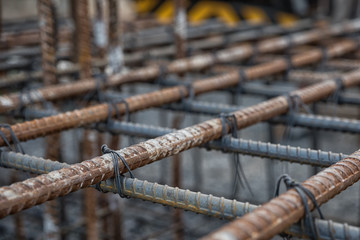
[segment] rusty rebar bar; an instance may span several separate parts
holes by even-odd
[[[186,45],[187,21],[186,4],[185,0],[174,0],[175,6],[175,12],[174,17],[175,15],[174,24],[174,33],[176,49],[176,58],[182,58],[186,57]]]
[[[27,140],[63,130],[105,120],[109,114],[107,104],[101,104],[75,111],[17,124],[12,126],[13,130],[21,141]],[[128,104],[130,113],[151,107],[159,106],[164,104],[181,100],[182,97],[187,97],[190,90],[185,86],[179,86],[156,91],[127,98],[126,100]],[[192,90],[196,95],[211,91],[230,87],[238,84],[242,77],[240,73],[236,71],[215,77],[196,81],[192,83]],[[288,59],[279,59],[272,62],[258,65],[246,69],[247,80],[251,80],[259,77],[266,76],[286,70],[288,67]],[[314,62],[319,61],[325,53],[321,50],[314,50],[303,54],[296,55],[291,58],[293,67],[297,67]],[[347,40],[331,46],[327,50],[328,57],[334,57],[355,49],[357,45],[354,41]],[[47,98],[39,91],[35,91],[30,97],[26,95],[22,97],[22,103],[28,103],[35,99]],[[124,104],[120,103],[116,105],[118,106],[120,113],[124,113],[125,109]],[[8,98],[0,97],[0,102],[13,106],[8,102]],[[83,86],[89,83],[94,86],[94,82],[80,82],[77,86]],[[73,88],[63,88],[64,94],[71,92]],[[351,76],[359,73],[355,71],[344,76]],[[4,132],[11,140],[9,131],[4,129]],[[51,91],[47,91],[47,96],[52,98]],[[150,75],[160,71],[156,68]],[[0,145],[5,144],[1,138]],[[114,109],[111,114],[117,114]],[[136,72],[141,76],[141,71]],[[108,82],[112,81],[109,78]],[[331,87],[329,91],[333,90]]]
[[[80,78],[82,79],[91,78],[91,37],[90,26],[89,11],[88,0],[77,0],[76,7],[76,17],[77,25],[76,23],[77,30],[76,28],[77,36],[77,45],[79,49],[79,57],[78,61],[80,65]]]
[[[282,50],[288,47],[320,40],[326,37],[339,34],[350,31],[350,32],[360,28],[360,24],[356,22],[351,22],[333,26],[329,29],[308,31],[262,41],[257,44],[256,50],[249,44],[244,44],[240,46],[220,51],[215,54],[203,54],[184,59],[176,60],[166,65],[166,73],[182,73],[192,70],[200,70],[218,63],[230,62],[247,58],[256,52],[261,53],[267,53]],[[21,101],[24,105],[37,102],[43,99],[51,101],[57,99],[61,99],[82,94],[96,89],[97,85],[97,81],[93,79],[89,79],[80,83],[63,84],[46,88],[42,88],[32,91],[33,98],[32,101]],[[164,74],[164,66],[157,66],[153,66],[142,68],[123,74],[119,74],[109,77],[102,87],[110,87],[130,82],[138,82],[151,81],[163,74]],[[13,94],[0,96],[0,112],[3,112],[15,109],[20,105],[20,94]],[[342,51],[348,52],[355,49],[357,46],[355,42],[351,40],[345,40],[333,45],[333,49],[328,54],[329,58],[341,55]],[[305,53],[300,57],[301,54],[295,56],[302,58],[296,66],[301,66],[306,63],[311,63],[315,61],[319,61],[323,53],[319,50],[313,50]],[[258,70],[253,70],[259,72],[271,70],[269,68],[279,69],[280,65],[288,64],[283,61],[283,64],[279,64],[279,59],[267,65],[257,65]]]
[[[54,28],[55,20],[53,9],[54,8],[52,0],[39,0],[38,3],[39,15],[40,37],[41,41],[42,57],[43,77],[46,85],[54,84],[57,83],[56,78],[56,73],[55,75],[56,69],[56,43],[55,34],[56,28]]]
[[[151,182],[128,178],[123,177],[123,185],[124,194],[131,197],[153,202],[202,214],[223,219],[235,219],[255,210],[258,206],[248,203],[244,203],[234,200],[227,199],[192,191]],[[2,166],[12,167],[16,169],[38,174],[45,173],[67,167],[71,167],[68,164],[55,162],[41,158],[21,154],[12,152],[3,152],[1,156]],[[327,239],[332,237],[339,238],[346,236],[350,239],[357,239],[360,233],[360,229],[358,228],[335,222],[316,219],[315,223],[321,238]],[[308,237],[307,232],[302,224],[295,224],[285,231],[294,236]],[[118,193],[113,180],[109,180],[101,184],[102,189],[109,192]]]
[[[104,155],[73,165],[69,168],[59,170],[17,183],[11,185],[7,187],[0,188],[0,218],[44,202],[94,184],[114,176],[114,169],[111,157],[108,153]],[[220,138],[223,132],[221,119],[216,118],[169,134],[137,144],[131,146],[118,151],[126,160],[131,169],[134,169],[159,160],[216,139]],[[288,100],[286,96],[280,96],[264,102],[243,109],[234,113],[237,122],[238,129],[241,129],[284,113],[289,110]],[[305,104],[317,101],[328,96],[337,90],[337,82],[334,80],[329,80],[298,90],[292,92],[289,94],[298,96]],[[347,87],[358,85],[360,81],[360,71],[354,71],[342,76],[342,86]],[[21,130],[16,125],[12,127],[19,137],[26,129]],[[66,120],[70,115],[64,113],[60,127],[66,125]],[[43,125],[42,132],[46,131],[46,122],[35,120],[37,124]],[[171,88],[167,90],[173,95],[177,94],[180,95],[179,90]],[[99,107],[95,107],[90,109],[100,114],[104,114]],[[201,81],[194,85],[194,89],[198,89],[204,82]],[[119,171],[124,173],[126,168],[120,163]],[[305,60],[299,58],[294,64]],[[225,131],[229,132],[229,126],[226,126]],[[76,111],[76,116],[80,115],[80,111]],[[225,77],[222,82],[218,83],[224,85]],[[208,81],[205,89],[209,89]],[[161,101],[157,104],[161,104],[167,101]],[[78,120],[76,124],[81,124]],[[182,90],[186,91],[185,86]],[[148,101],[153,98],[147,98]],[[132,110],[132,104],[129,105]],[[339,186],[335,189],[339,190]]]
[[[204,238],[205,239],[268,239],[287,228],[293,223],[296,222],[303,217],[305,213],[304,204],[301,199],[296,190],[292,189],[258,208],[253,212],[223,227],[219,230]],[[320,205],[326,202],[359,180],[360,176],[360,151],[356,151],[348,157],[306,180],[302,185],[311,191],[314,195],[318,204]],[[308,196],[306,196],[310,209],[314,209],[314,205]]]
[[[182,172],[181,162],[181,158],[180,154],[177,154],[172,157],[172,178],[173,186],[180,188],[182,184],[181,185],[182,180],[181,176]],[[175,226],[174,231],[174,239],[179,240],[185,239],[184,238],[184,231],[185,233],[182,211],[179,209],[175,209],[173,218]],[[179,129],[184,119],[184,115],[175,115],[172,122],[172,127],[176,129]]]
[[[93,189],[87,188],[84,192],[84,210],[86,226],[86,239],[95,240],[99,239],[98,219],[96,215],[97,205],[97,192]],[[98,154],[97,150],[96,150],[98,146],[97,141],[97,132],[92,130],[85,130],[83,136],[83,143],[82,145],[83,155],[82,157],[86,159],[94,157]]]

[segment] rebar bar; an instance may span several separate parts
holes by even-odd
[[[289,145],[273,144],[269,142],[256,141],[243,139],[241,138],[237,139],[230,137],[224,137],[223,141],[212,141],[200,147],[203,147],[207,149],[218,150],[226,152],[231,152],[260,157],[291,162],[295,163],[313,165],[311,166],[325,167],[329,166],[348,156],[348,155],[340,153],[335,153],[324,151],[307,148],[294,147]],[[110,124],[100,123],[90,126],[90,127],[102,132],[109,132],[116,136],[121,134],[146,138],[155,138],[176,131],[176,129],[126,122],[114,121]],[[27,113],[26,114],[30,119],[35,118],[40,118],[46,116],[50,116],[57,113],[51,112],[26,109]]]
[[[308,114],[295,113],[291,115],[278,116],[267,121],[274,124],[286,124],[290,122],[290,118],[294,127],[304,127],[314,129],[323,130],[327,130],[343,132],[357,134],[355,133],[360,133],[360,121],[355,119],[341,118],[337,117]],[[196,113],[214,115],[218,115],[222,113],[230,112],[239,110],[244,107],[239,106],[195,101],[187,101],[182,103],[175,103],[162,106],[162,108],[167,109],[179,111],[183,111],[192,113]],[[346,100],[349,103],[357,103],[356,100],[351,102],[351,98],[343,97],[341,101],[344,104]],[[275,92],[274,95],[278,95]]]
[[[137,179],[125,178],[121,179],[124,192],[127,196],[178,208],[219,218],[228,219],[234,219],[244,215],[255,210],[258,206],[247,203],[243,203],[235,200],[229,200],[222,197],[218,197],[188,190],[181,189]],[[65,163],[54,162],[49,160],[13,152],[2,152],[0,158],[2,166],[11,167],[36,174],[49,173],[47,172],[71,166]],[[316,219],[316,225],[320,239],[328,239],[332,236],[336,239],[358,239],[360,235],[360,229],[356,227],[324,220]],[[307,237],[307,232],[300,223],[299,225],[294,225],[285,231],[295,236]],[[113,180],[110,179],[100,185],[104,191],[117,193],[117,189]]]
[[[251,56],[255,50],[248,43],[244,45],[220,51],[215,54],[204,54],[185,59],[175,60],[166,66],[166,73],[182,73],[191,70],[199,70],[217,63],[226,62],[243,59]],[[290,46],[307,43],[313,41],[322,39],[330,34],[330,32],[338,34],[343,33],[343,31],[350,31],[358,28],[354,21],[350,26],[345,24],[341,25],[335,25],[329,30],[304,32],[262,41],[258,43],[256,52],[261,53],[271,52],[284,49]],[[83,94],[91,90],[95,90],[99,83],[95,80],[88,79],[88,81],[84,81],[80,83],[75,83],[56,85],[51,87],[38,89],[31,92],[34,96],[31,103],[35,103],[43,99],[51,101],[57,99],[61,99],[78,95]],[[164,66],[151,66],[131,71],[128,73],[114,75],[108,78],[106,82],[102,84],[100,82],[101,87],[110,87],[130,82],[139,82],[150,81],[164,74],[163,70]],[[248,79],[253,79],[276,72],[278,73],[284,71],[288,66],[288,61],[285,59],[279,59],[269,63],[260,64],[246,70]],[[307,64],[319,61],[323,56],[323,51],[319,50],[313,50],[300,54],[296,55],[291,59],[295,68]],[[344,54],[357,48],[356,42],[351,40],[343,40],[329,47],[326,55],[330,58]],[[8,95],[4,95],[0,97],[0,112],[3,112],[15,109],[20,105],[19,94],[12,94]],[[219,78],[228,78],[232,74],[234,83],[238,78],[234,72],[228,74],[220,75]],[[29,101],[22,101],[23,105],[29,104]],[[288,40],[290,36],[292,40],[291,45]]]
[[[254,156],[267,158],[286,161],[303,164],[307,164],[315,166],[326,167],[335,163],[348,156],[341,153],[335,153],[324,151],[290,146],[288,145],[274,144],[267,142],[230,138],[232,137],[226,137],[221,141],[212,141],[201,147],[229,152],[234,152]],[[110,125],[101,123],[94,126],[97,130],[107,132],[114,134],[123,134],[148,138],[155,138],[176,131],[175,129],[138,124],[115,121]]]
[[[258,208],[253,212],[225,226],[206,237],[203,239],[222,239],[226,238],[241,239],[268,239],[287,228],[293,223],[302,218],[305,213],[304,204],[295,189],[291,189]],[[360,176],[360,169],[359,165],[360,161],[360,152],[356,151],[348,157],[329,167],[305,181],[301,184],[310,191],[314,196],[319,205],[323,204],[359,180]],[[312,201],[306,196],[311,211],[315,207]]]
[[[85,125],[89,123],[98,122],[106,119],[109,113],[107,104],[100,104],[94,106],[58,115],[32,121],[17,124],[12,127],[18,138],[22,141],[46,135],[55,132],[71,128]],[[127,98],[126,100],[128,104],[130,112],[157,106],[176,101],[189,95],[189,90],[185,85],[156,91],[151,93],[143,94]],[[232,72],[227,74],[212,78],[196,81],[192,83],[192,89],[195,95],[232,86],[238,84],[241,79],[239,72]],[[247,69],[245,73],[248,80],[263,76],[272,74],[283,71],[287,68],[287,60],[280,60],[269,63],[262,64]],[[315,101],[330,95],[336,89],[334,81],[325,81],[318,85],[314,85],[314,89],[320,88],[319,93],[312,95],[311,101]],[[320,51],[311,51],[311,53],[301,54],[292,57],[293,66],[300,66],[307,63],[310,60],[318,60],[324,53]],[[353,41],[346,41],[328,48],[327,52],[328,56],[334,56],[355,48],[356,46]],[[29,103],[35,99],[47,99],[40,91],[36,91],[24,96],[17,102]],[[345,81],[344,86],[349,85],[357,84],[358,71],[354,71],[344,75],[345,79],[349,78],[349,81]],[[15,107],[9,102],[9,98],[0,97],[0,101],[9,108]],[[90,85],[94,86],[94,82],[79,82],[78,86]],[[123,104],[117,104],[121,114],[125,112],[125,108]],[[62,90],[66,95],[74,89],[65,87]],[[47,91],[48,96],[53,98],[52,91]],[[0,145],[4,144],[4,140],[0,140]],[[9,132],[5,130],[4,131],[9,137]],[[116,114],[115,109],[111,114]],[[284,97],[279,98],[284,99]]]
[[[39,0],[38,3],[40,16],[39,20],[40,32],[41,43],[42,53],[42,57],[43,77],[46,84],[47,85],[53,84],[57,83],[56,78],[56,55],[55,57],[56,51],[56,41],[55,37],[56,33],[55,34],[56,29],[54,26],[55,22],[55,18],[53,8],[54,8],[52,0]]]
[[[77,45],[79,49],[79,57],[78,61],[80,65],[80,78],[85,79],[91,77],[91,40],[90,25],[88,0],[77,0],[76,13],[77,28],[76,30],[78,33]]]
[[[105,155],[74,165],[71,168],[63,169],[10,185],[9,187],[0,188],[0,216],[4,217],[9,214],[17,212],[21,210],[43,202],[69,193],[107,179],[113,176],[114,172],[111,158],[107,153]],[[217,118],[153,139],[123,149],[118,153],[123,155],[132,170],[139,167],[203,144],[221,137],[222,131],[221,119]],[[286,96],[281,96],[233,113],[237,120],[238,130],[246,127],[271,118],[277,115],[284,113],[288,110],[288,102]],[[290,93],[299,97],[306,104],[328,96],[337,89],[337,82],[328,80]],[[347,87],[355,85],[360,81],[360,71],[354,71],[343,76],[343,86]],[[21,139],[23,138],[20,133],[26,133],[15,125],[12,127],[16,135]],[[120,173],[125,171],[124,165],[120,164]],[[45,124],[40,124],[43,126],[42,131],[46,131]],[[100,110],[97,106],[90,110]],[[40,123],[42,121],[36,120],[32,122]],[[102,111],[96,111],[99,116]],[[66,120],[63,118],[62,127]],[[41,193],[47,192],[46,197]],[[42,119],[42,120],[51,119],[52,117]],[[69,117],[69,113],[63,116]],[[225,131],[229,131],[228,125]]]
[[[336,117],[324,116],[308,114],[296,114],[293,116],[288,115],[286,116],[279,116],[269,121],[275,123],[287,124],[291,118],[293,120],[294,126],[304,127],[313,129],[337,131],[351,133],[360,133],[360,121],[355,119],[340,118]]]

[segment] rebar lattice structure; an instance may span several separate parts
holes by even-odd
[[[22,238],[70,239],[75,238],[98,239],[154,238],[173,239],[271,239],[279,235],[315,239],[360,239],[360,189],[357,183],[360,178],[359,105],[360,67],[360,18],[334,23],[328,20],[305,19],[287,27],[271,24],[242,22],[235,26],[228,26],[214,19],[195,26],[187,22],[187,0],[173,0],[173,23],[136,29],[138,19],[124,20],[120,10],[126,6],[120,0],[69,0],[65,10],[52,0],[38,0],[38,19],[15,23],[0,19],[0,111],[2,123],[0,127],[0,239]],[[283,194],[274,196],[278,178],[284,174],[298,178],[302,183],[289,180]],[[311,210],[323,209],[325,216],[312,214]],[[171,213],[162,205],[177,208]],[[340,199],[333,197],[346,190]],[[14,214],[15,222],[6,221]]]

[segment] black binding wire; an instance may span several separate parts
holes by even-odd
[[[308,106],[304,103],[299,95],[295,94],[296,95],[288,95],[286,96],[288,104],[288,116],[287,125],[283,134],[283,142],[287,143],[288,140],[290,140],[291,130],[291,129],[294,125],[295,119],[295,114],[300,112],[301,108],[302,108],[309,114],[311,114],[311,111]]]
[[[168,69],[166,65],[162,64],[160,64],[159,67],[159,74],[157,79],[156,79],[155,83],[161,86],[163,86],[166,84],[164,83],[167,73],[168,75]]]
[[[122,178],[125,176],[122,174],[120,174],[119,166],[119,159],[120,159],[129,173],[131,178],[134,178],[134,174],[132,173],[131,169],[123,156],[121,156],[118,152],[111,149],[105,144],[101,146],[101,150],[103,154],[111,154],[112,159],[113,161],[115,176],[115,184],[117,188],[119,196],[122,198],[131,198],[129,197],[130,196],[124,195],[123,191]],[[103,191],[100,186],[100,182],[95,185],[97,190],[102,191]]]
[[[192,56],[194,52],[194,48],[190,46],[187,46],[186,49],[186,56]]]
[[[292,34],[287,34],[284,36],[286,39],[287,44],[286,49],[286,50],[289,55],[289,51],[294,47],[294,43],[293,36]]]
[[[251,56],[247,62],[248,65],[253,65],[257,56],[259,55],[259,44],[257,43],[253,43],[251,46],[252,50],[252,54]]]
[[[222,36],[223,38],[223,43],[222,43],[224,48],[228,47],[230,44],[230,39],[229,35],[226,35],[226,34]]]
[[[179,88],[180,87],[179,89],[181,97],[181,104],[182,104],[185,111],[190,111],[191,109],[191,104],[195,97],[195,90],[194,90],[192,82],[183,82],[182,85],[183,86],[185,87],[188,93],[188,97],[185,96],[185,91],[184,93],[183,87],[182,89],[180,84]]]
[[[288,80],[288,79],[290,72],[294,67],[292,60],[292,58],[291,54],[287,53],[285,56],[285,60],[287,65],[287,67],[283,76],[283,80],[287,82]]]
[[[97,74],[99,75],[95,76],[95,90],[90,92],[84,96],[83,100],[85,103],[86,104],[90,102],[92,100],[96,100],[100,102],[104,102],[105,100],[105,98],[103,94],[103,87],[106,85],[107,81],[108,80],[106,75],[104,74]]]
[[[117,119],[120,119],[121,116],[120,111],[117,105],[119,103],[123,103],[125,106],[125,119],[128,123],[130,120],[130,116],[129,105],[125,98],[118,98],[107,102],[108,106],[108,114],[106,123],[108,128],[110,128],[110,125],[113,124],[112,115],[113,109],[115,110]],[[122,174],[117,180],[116,177],[117,175],[116,168],[118,172],[119,167],[117,158],[114,161],[114,157],[112,154],[115,170],[115,180],[116,184],[118,191],[119,195],[123,198],[125,197],[128,198],[127,196],[123,195],[121,187],[121,182]],[[128,166],[126,162],[124,163],[125,160],[117,153],[114,151],[117,156],[122,160],[122,161],[129,172],[131,177],[133,178],[133,174]],[[99,192],[104,192],[100,185],[102,183],[100,182],[96,184],[95,183],[95,187]],[[113,151],[114,150],[109,149],[106,144],[104,144],[101,149],[104,155],[106,153],[102,150],[109,150]],[[105,152],[107,153],[111,153],[109,152]]]
[[[323,71],[327,70],[326,69],[326,65],[329,58],[327,47],[323,45],[324,46],[321,46],[322,57],[318,70]]]
[[[28,115],[26,110],[28,105],[32,105],[36,103],[32,93],[34,91],[36,91],[36,89],[24,89],[20,91],[19,98],[19,106],[12,112],[15,117],[17,113],[18,114],[21,116],[23,116],[23,119],[27,121],[28,120],[30,119]],[[51,102],[47,101],[43,98],[41,94],[39,94],[36,100],[40,100],[39,101],[47,111],[53,109],[53,106]]]
[[[235,198],[237,188],[239,183],[240,185],[248,190],[253,197],[254,195],[250,185],[246,177],[241,163],[240,160],[239,154],[235,153],[234,152],[233,157],[235,168],[235,180],[233,186],[233,197]],[[238,138],[236,118],[235,114],[221,113],[220,115],[222,127],[222,136],[221,143],[224,147],[226,141],[227,129],[227,127],[229,127],[231,134],[232,138]],[[222,151],[225,152],[225,150],[223,147]]]
[[[248,76],[247,78],[246,70],[242,68],[240,70],[239,68],[238,75],[239,73],[239,78],[237,86],[237,91],[238,93],[242,93],[243,91],[243,87],[244,83],[248,81]]]
[[[9,130],[13,144],[14,144],[16,152],[23,153],[21,154],[25,154],[24,150],[19,140],[9,124],[0,124],[0,128],[5,128]],[[0,136],[4,141],[5,143],[8,147],[10,151],[14,151],[8,139],[7,138],[5,133],[1,130],[0,131]]]
[[[334,109],[333,115],[336,116],[337,109],[337,105],[339,104],[340,95],[343,90],[344,90],[343,79],[342,77],[338,77],[334,79],[334,80],[336,84],[336,89],[332,95],[328,98],[328,102],[330,102],[335,103],[333,111]]]
[[[305,212],[305,216],[304,221],[306,228],[306,229],[310,230],[309,235],[311,239],[318,239],[318,236],[317,229],[308,204],[307,197],[310,198],[311,201],[314,205],[319,214],[321,219],[325,219],[320,208],[314,196],[311,191],[299,183],[295,181],[287,174],[282,174],[277,181],[274,197],[278,197],[279,196],[280,186],[283,181],[285,185],[287,190],[294,188],[296,190],[300,197],[304,206]]]

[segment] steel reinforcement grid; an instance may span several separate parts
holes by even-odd
[[[114,0],[71,0],[66,2],[37,0],[37,17],[10,21],[0,13],[0,146],[0,239],[196,239],[276,239],[294,237],[298,239],[360,239],[360,190],[358,182],[360,175],[359,107],[360,65],[360,18],[333,23],[329,20],[304,19],[287,26],[242,21],[233,27],[216,20],[209,20],[195,26],[188,24],[187,3],[183,0],[170,1],[173,13],[166,23],[122,16],[123,11],[130,11],[130,5]]]

